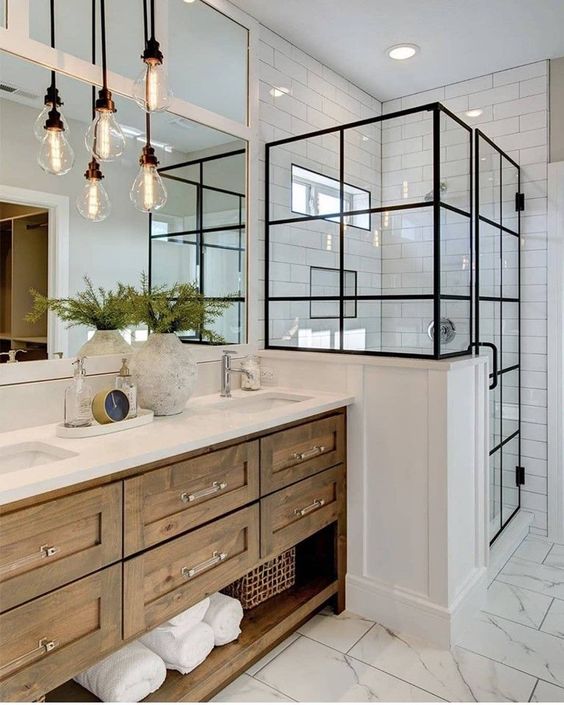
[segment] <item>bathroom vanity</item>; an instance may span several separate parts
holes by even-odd
[[[17,487],[13,473],[5,473],[0,498],[15,497],[0,507],[0,540],[2,559],[0,570],[0,700],[7,701],[54,700],[59,702],[96,699],[71,680],[72,676],[238,578],[292,546],[296,546],[296,586],[246,613],[238,641],[215,649],[201,666],[187,676],[171,670],[163,686],[148,699],[159,701],[204,700],[215,694],[331,599],[339,612],[344,608],[346,545],[346,406],[352,399],[324,393],[292,404],[258,393],[254,406],[234,414],[238,403],[195,401],[183,415],[125,433],[123,439],[57,440],[56,446],[72,455],[33,468],[34,481]],[[153,456],[157,436],[161,438],[160,457],[143,463],[138,460]],[[44,426],[37,434],[44,445],[52,430]],[[91,455],[98,444],[98,460]]]

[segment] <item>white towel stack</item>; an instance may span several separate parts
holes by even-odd
[[[136,641],[125,646],[85,671],[74,677],[75,681],[95,695],[104,702],[138,702],[158,689],[163,683],[166,677],[166,667],[164,661],[152,651]]]
[[[241,632],[240,626],[243,616],[243,610],[240,601],[236,599],[221,593],[215,593],[210,598],[210,604],[203,620],[213,629],[215,646],[219,646],[224,645],[237,639]]]

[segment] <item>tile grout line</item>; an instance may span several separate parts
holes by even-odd
[[[533,697],[534,697],[535,692],[540,681],[541,680],[537,678],[537,680],[533,687],[533,689],[530,695],[528,702],[531,702]]]
[[[297,630],[287,637],[288,638],[294,634],[298,634],[298,638],[293,640],[291,643],[286,646],[278,653],[274,656],[263,666],[250,677],[254,677],[253,678],[259,674],[263,670],[274,661],[281,655],[300,638],[301,634]],[[246,674],[249,675],[251,674]],[[256,679],[259,680],[261,679]]]
[[[543,626],[547,616],[554,603],[556,599],[554,596],[547,610],[539,627],[538,628],[539,631],[542,631],[542,626]]]
[[[534,630],[535,631],[539,631],[541,627],[538,627],[533,624],[531,625],[522,623],[510,618],[482,608],[481,612],[495,618],[500,618],[512,623],[520,626],[524,626]],[[546,615],[546,613],[543,618],[543,622]]]
[[[270,688],[281,695],[293,702],[299,702],[281,690],[273,686],[269,683],[267,683],[258,679],[253,676],[249,676],[251,678],[259,684],[268,686]]]

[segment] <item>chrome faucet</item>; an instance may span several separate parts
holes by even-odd
[[[224,350],[221,361],[221,389],[220,396],[228,398],[232,397],[231,390],[231,375],[234,373],[238,373],[248,375],[246,370],[239,368],[235,369],[231,367],[231,357],[234,353],[234,351]]]

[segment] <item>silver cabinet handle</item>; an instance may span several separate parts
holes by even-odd
[[[39,559],[49,558],[58,553],[60,549],[54,546],[44,545],[43,544],[37,552],[23,557],[12,562],[0,566],[0,575],[9,572]]]
[[[189,503],[201,498],[214,494],[223,490],[227,487],[227,482],[224,481],[220,482],[215,482],[209,487],[193,493],[183,492],[180,496],[181,501],[185,503]]]
[[[299,460],[299,461],[311,458],[316,456],[322,453],[326,450],[325,446],[315,446],[309,450],[301,452],[297,452],[292,455],[292,459]]]
[[[319,508],[323,507],[325,504],[325,500],[321,499],[322,500],[315,499],[311,504],[301,509],[295,509],[294,512],[295,515],[302,517],[314,511]]]
[[[26,653],[1,666],[0,667],[0,675],[4,675],[5,672],[8,672],[18,666],[23,665],[35,656],[45,654],[53,650],[58,646],[58,642],[47,638],[44,638],[39,640],[37,647]]]
[[[181,571],[182,576],[187,579],[190,579],[227,559],[227,553],[214,551],[211,558],[193,567],[194,568],[183,567]]]

